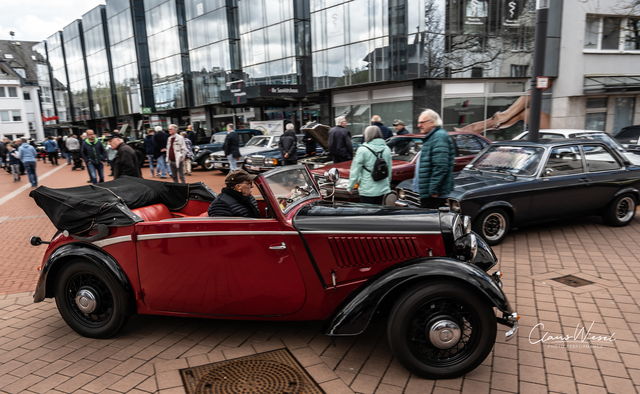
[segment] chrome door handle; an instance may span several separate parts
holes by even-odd
[[[286,250],[287,248],[286,244],[283,242],[282,241],[281,245],[275,246],[270,246],[269,249],[274,250]]]

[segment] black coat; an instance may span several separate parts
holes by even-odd
[[[233,154],[233,158],[237,158],[241,157],[239,150],[239,138],[236,132],[232,131],[233,132],[227,132],[223,147],[226,156]]]
[[[161,152],[162,149],[166,149],[167,141],[169,137],[169,134],[163,131],[159,131],[161,132],[156,132],[153,137],[154,147],[154,159],[156,159],[161,156],[165,155],[165,152]]]
[[[385,140],[393,136],[393,132],[387,127],[383,125],[383,123],[378,122],[374,122],[373,125],[378,126],[382,133],[383,139],[385,139]]]
[[[97,164],[106,160],[107,154],[101,142],[96,138],[94,144],[88,143],[88,139],[84,141],[81,147],[81,154],[86,163],[91,162]]]
[[[241,217],[260,218],[259,214],[257,202],[253,196],[245,197],[239,192],[229,188],[223,188],[208,209],[208,215],[211,217]]]
[[[197,144],[197,135],[195,131],[192,130],[187,133],[187,138],[192,141],[192,146],[198,145]]]
[[[353,148],[351,140],[351,135],[349,130],[339,125],[332,128],[329,132],[329,151],[333,157],[337,157],[336,156],[346,160],[352,160],[353,156]]]
[[[292,130],[286,130],[278,142],[278,146],[282,155],[282,160],[293,161],[297,161],[297,138],[295,134]],[[289,153],[289,157],[285,157],[285,153]]]
[[[397,135],[402,135],[409,134],[406,128],[403,127],[400,131],[397,131]]]
[[[134,150],[123,142],[117,147],[117,155],[113,162],[114,180],[124,175],[127,175],[137,177],[142,177],[138,163],[137,156]]]
[[[315,140],[311,137],[309,133],[305,132],[303,139],[303,141],[305,145],[306,154],[310,156],[316,154],[317,148],[317,144]]]

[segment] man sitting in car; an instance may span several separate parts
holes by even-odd
[[[222,189],[208,209],[208,215],[211,217],[217,216],[228,217],[239,217],[258,218],[260,217],[256,200],[251,194],[254,180],[256,176],[252,175],[241,169],[230,171],[225,180],[226,187]]]

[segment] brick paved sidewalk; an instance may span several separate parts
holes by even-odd
[[[153,316],[134,316],[114,339],[94,340],[81,337],[69,329],[59,315],[53,300],[33,305],[30,291],[37,275],[35,270],[44,249],[27,246],[24,237],[28,232],[50,236],[54,230],[25,192],[0,206],[0,217],[10,217],[0,223],[0,233],[5,241],[0,262],[0,289],[23,289],[21,293],[0,295],[0,391],[10,393],[183,393],[178,369],[285,347],[289,349],[327,393],[570,393],[635,393],[640,386],[640,281],[640,243],[640,220],[624,228],[605,227],[597,217],[529,228],[514,232],[495,250],[501,262],[505,291],[521,316],[519,337],[508,344],[503,341],[505,329],[500,327],[494,350],[481,366],[463,378],[443,381],[423,380],[409,374],[393,358],[387,345],[384,321],[377,323],[358,338],[338,338],[334,347],[320,332],[320,322],[248,322],[174,318]],[[575,335],[576,327],[591,327],[591,335],[616,338],[613,342],[593,339],[580,343],[539,343],[541,336]],[[87,174],[72,174],[62,169],[41,182],[65,186],[83,184]],[[579,288],[572,288],[551,279],[571,274],[595,283]],[[223,177],[213,173],[199,173],[200,177],[216,190]],[[4,190],[4,177],[0,173],[0,190]]]

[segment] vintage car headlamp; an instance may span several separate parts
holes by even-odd
[[[470,216],[466,215],[464,215],[462,221],[463,227],[463,231],[465,234],[469,234],[471,231],[471,220]]]
[[[252,164],[253,160],[251,157],[247,157],[245,161],[246,164]]]
[[[406,197],[406,193],[404,189],[400,188],[398,188],[397,191],[398,199],[405,199]]]
[[[278,160],[275,158],[266,158],[264,162],[266,165],[277,166],[278,164]]]
[[[447,201],[449,207],[453,212],[460,213],[461,211],[460,201],[452,198],[448,198]]]
[[[469,233],[457,239],[454,244],[457,257],[461,260],[465,261],[470,262],[475,258],[478,248],[478,241],[476,235],[472,233]]]
[[[194,153],[197,153],[200,149],[200,148],[196,146],[196,147],[193,148]]]
[[[336,182],[335,187],[341,189],[345,189],[347,188],[349,183],[349,179],[347,178],[341,178]]]

